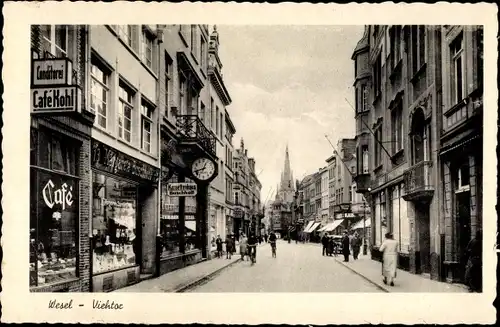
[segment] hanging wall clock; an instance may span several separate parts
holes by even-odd
[[[215,162],[210,159],[206,157],[202,157],[193,161],[191,168],[192,173],[195,178],[201,181],[208,181],[212,179],[216,175],[217,171],[216,170],[216,166]]]

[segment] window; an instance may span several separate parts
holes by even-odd
[[[51,54],[56,57],[67,57],[68,47],[68,27],[65,25],[41,25],[42,43],[42,47],[43,51]]]
[[[394,155],[403,149],[403,139],[402,107],[401,102],[397,107],[393,109],[391,113],[392,135],[392,151]]]
[[[201,102],[200,107],[199,114],[199,118],[202,120],[203,124],[206,124],[205,117],[205,106],[203,102]]]
[[[153,119],[153,113],[154,109],[149,105],[144,100],[141,107],[142,123],[142,133],[141,137],[142,141],[142,149],[150,154],[152,151],[151,145],[152,141],[151,135],[153,128],[154,124]]]
[[[216,119],[215,122],[215,126],[216,124],[215,129],[216,135],[219,136],[220,134],[219,130],[220,130],[219,114],[219,110],[218,106],[216,106],[215,119]]]
[[[43,286],[57,282],[66,281],[77,277],[77,246],[78,242],[77,229],[79,209],[78,202],[79,196],[78,179],[67,175],[40,169],[32,167],[30,171],[30,266],[29,282],[30,287]]]
[[[172,81],[173,81],[172,70],[172,66],[173,62],[171,58],[167,55],[165,55],[165,105],[166,107],[165,114],[168,118],[169,117],[169,107],[171,107],[171,103],[173,90]],[[170,112],[170,115],[173,116],[174,112]],[[170,110],[173,110],[172,107]]]
[[[121,39],[129,46],[133,48],[134,48],[133,37],[133,26],[131,25],[118,25],[118,34]]]
[[[93,173],[93,198],[92,213],[93,270],[94,274],[102,273],[113,270],[136,265],[136,254],[137,216],[136,212],[137,204],[137,188],[135,184],[120,180],[97,173]]]
[[[209,126],[213,129],[211,130],[215,130],[215,116],[214,118],[215,113],[215,109],[214,102],[213,98],[211,98],[210,111],[210,117]]]
[[[464,56],[463,37],[463,33],[460,33],[453,41],[450,45],[450,47],[452,66],[451,76],[452,82],[452,98],[455,103],[461,102],[465,95],[465,86],[464,63]]]
[[[457,184],[459,190],[468,187],[470,183],[470,179],[469,166],[468,164],[464,164],[459,167],[458,171],[457,182],[458,186]]]
[[[219,120],[220,126],[220,136],[221,140],[223,136],[223,125],[224,127],[223,122],[224,122],[223,118],[223,114],[221,111]]]
[[[185,114],[187,105],[186,103],[185,88],[186,88],[185,77],[181,75],[179,77],[179,95],[178,93],[179,98],[179,102],[181,115]]]
[[[109,86],[110,76],[108,72],[101,67],[94,57],[92,58],[91,67],[91,98],[90,105],[91,109],[95,112],[96,116],[96,122],[99,127],[106,129],[107,127],[107,119],[109,95]]]
[[[203,37],[201,37],[200,44],[200,49],[201,67],[203,71],[205,71],[207,67],[206,48],[206,42]]]
[[[239,192],[235,192],[235,204],[238,205],[239,205]]]
[[[400,25],[396,25],[398,26],[393,26],[390,30],[389,35],[390,33],[390,46],[389,50],[391,58],[391,67],[393,70],[402,58],[402,41],[401,43],[402,35],[402,29]]]
[[[34,130],[34,137],[32,147],[34,152],[39,154],[37,158],[35,154],[37,161],[29,164],[36,165],[54,171],[76,176],[77,174],[77,160],[79,151],[79,145],[74,142],[69,141],[67,138],[60,138],[45,130],[38,132]]]
[[[380,125],[376,130],[375,133],[375,145],[374,143],[375,149],[374,153],[375,157],[375,168],[379,167],[382,163],[382,151],[381,144],[383,140],[382,139],[382,129]]]
[[[349,203],[352,203],[353,201],[353,190],[352,186],[349,186]]]
[[[478,87],[482,89],[483,83],[483,72],[484,58],[483,60],[484,53],[483,30],[483,26],[478,26],[478,29],[476,34],[477,40],[477,68],[478,76],[477,74],[478,83]]]
[[[426,53],[425,44],[425,26],[421,25],[420,26],[412,25],[411,28],[411,43],[412,51],[411,55],[412,59],[412,68],[413,74],[417,73],[425,63],[425,51]]]
[[[161,246],[160,251],[162,259],[169,256],[180,252],[180,233],[179,231],[180,223],[178,211],[179,207],[179,197],[174,197],[168,196],[167,187],[167,183],[177,182],[179,178],[175,175],[168,180],[162,181],[161,186],[161,197],[160,234],[161,238],[160,242]]]
[[[120,84],[119,91],[119,103],[117,119],[118,119],[118,137],[128,142],[131,142],[132,124],[132,120],[133,98],[134,96],[131,90],[126,87],[122,84]]]
[[[362,166],[361,164],[362,170],[362,174],[369,174],[369,157],[368,146],[362,146]]]
[[[379,97],[378,96],[381,91],[381,79],[382,65],[381,54],[379,54],[374,64],[374,76],[374,88],[375,98]]]
[[[359,110],[364,111],[369,110],[367,109],[368,101],[368,90],[366,86],[367,85],[362,85],[361,88],[361,109]]]
[[[191,42],[190,47],[191,45],[191,52],[195,58],[195,59],[199,59],[197,57],[198,53],[197,44],[197,25],[191,25],[190,27],[191,35],[191,39],[190,37]]]
[[[145,64],[150,68],[153,68],[153,39],[151,35],[147,31],[143,30],[142,33],[142,59]]]

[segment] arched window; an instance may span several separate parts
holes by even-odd
[[[422,109],[420,108],[414,112],[412,119],[411,126],[411,141],[412,145],[411,149],[412,153],[412,164],[414,165],[422,161],[427,160],[427,138],[425,117]]]

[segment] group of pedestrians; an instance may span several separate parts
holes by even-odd
[[[329,236],[325,233],[321,239],[322,245],[322,255],[325,256],[337,256],[337,251],[338,245],[335,241],[333,237],[334,236]]]

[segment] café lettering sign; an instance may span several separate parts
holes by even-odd
[[[197,193],[197,185],[194,183],[170,183],[168,184],[167,185],[167,192],[169,196],[179,196],[177,197],[186,196],[195,196]]]
[[[43,86],[67,86],[71,85],[72,79],[72,62],[67,58],[51,58],[49,59],[36,59],[32,61],[31,80],[32,87]]]
[[[50,178],[45,185],[42,190],[42,196],[44,201],[47,206],[51,209],[56,205],[61,205],[62,211],[66,209],[71,207],[73,203],[73,193],[72,195],[73,188],[72,186],[68,186],[67,183],[64,183],[58,188]]]
[[[48,87],[31,89],[31,113],[50,113],[73,112],[78,111],[79,105],[81,102],[81,92],[78,86],[70,86],[66,87]]]
[[[140,179],[147,180],[154,183],[158,180],[160,173],[160,169],[124,154],[96,140],[92,140],[92,166],[99,169],[115,174],[134,179]]]

